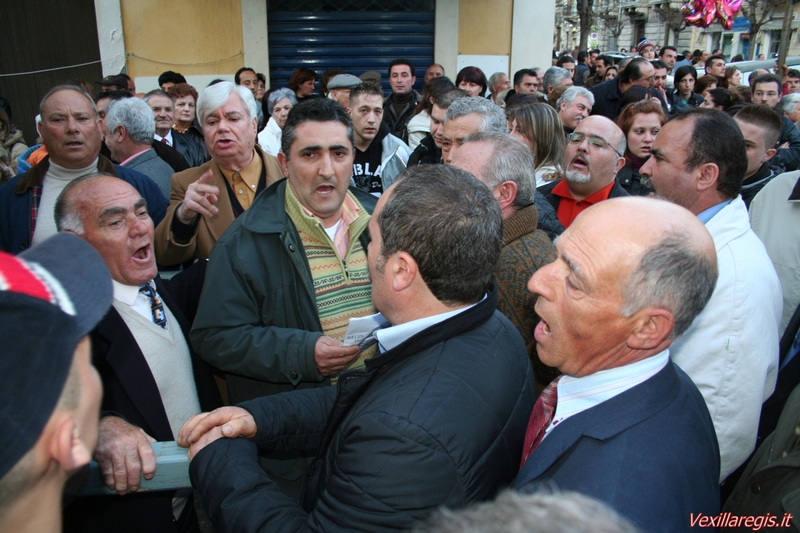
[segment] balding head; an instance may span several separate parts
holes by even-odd
[[[582,376],[638,361],[659,353],[668,347],[676,336],[685,331],[710,298],[717,276],[716,255],[712,239],[702,223],[687,210],[662,200],[637,197],[626,197],[601,202],[583,212],[556,242],[558,253],[557,261],[537,271],[529,283],[529,290],[540,295],[535,308],[542,320],[535,332],[538,354],[543,362],[573,376]]]
[[[617,173],[625,164],[624,153],[626,145],[624,133],[615,123],[603,116],[591,116],[580,122],[573,133],[569,135],[564,160],[565,173],[570,191],[577,201],[587,197],[612,183]]]

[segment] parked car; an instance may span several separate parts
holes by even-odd
[[[762,60],[746,61],[731,63],[727,63],[727,65],[733,65],[737,66],[742,75],[740,85],[749,85],[750,74],[758,69],[766,69],[773,73],[777,59],[772,59]],[[786,65],[790,68],[795,68],[800,69],[800,56],[792,56],[787,58]]]

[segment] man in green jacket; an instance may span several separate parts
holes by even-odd
[[[374,347],[360,352],[358,346],[344,346],[342,342],[350,318],[375,314],[371,299],[371,288],[366,255],[368,241],[367,224],[377,198],[349,187],[354,155],[354,136],[351,118],[338,104],[326,99],[312,99],[293,108],[284,127],[279,162],[287,179],[277,182],[256,197],[250,208],[232,224],[211,251],[205,284],[191,336],[197,352],[210,363],[226,372],[229,401],[233,404],[261,396],[310,387],[330,386],[344,369],[359,366],[374,353]],[[261,463],[285,492],[298,497],[306,464],[309,459],[304,452],[271,452]]]

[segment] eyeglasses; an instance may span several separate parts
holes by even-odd
[[[619,151],[611,146],[606,140],[601,137],[592,135],[587,136],[583,133],[569,133],[567,137],[568,142],[572,144],[579,145],[585,140],[587,140],[589,145],[601,151],[605,151],[607,149],[611,149],[620,157],[625,157]]]

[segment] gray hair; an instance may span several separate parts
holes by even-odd
[[[607,505],[597,500],[575,492],[563,492],[543,490],[529,495],[520,494],[509,490],[499,495],[495,501],[481,503],[456,511],[443,508],[433,515],[427,524],[417,526],[413,531],[417,533],[582,533],[589,531],[596,533],[637,533],[637,528]]]
[[[542,86],[543,92],[547,93],[548,87],[558,87],[564,79],[572,78],[571,74],[564,68],[554,66],[547,69],[543,77]]]
[[[70,231],[78,235],[83,235],[85,230],[80,213],[75,208],[74,203],[71,198],[72,190],[82,183],[89,180],[104,177],[116,177],[107,173],[99,172],[94,173],[74,179],[67,184],[56,199],[54,210],[54,216],[56,224],[56,228],[58,232]],[[152,118],[152,111],[150,115]]]
[[[463,116],[473,113],[476,113],[483,116],[483,121],[479,131],[494,131],[502,133],[507,133],[507,125],[503,110],[486,98],[480,97],[463,97],[455,100],[447,109],[445,118],[445,122]]]
[[[235,93],[239,96],[243,103],[250,122],[258,117],[257,105],[253,93],[248,88],[226,81],[219,83],[206,87],[199,96],[196,108],[197,119],[202,127],[208,115],[226,104],[227,101],[231,94]]]
[[[481,170],[483,177],[488,181],[487,185],[492,189],[504,182],[511,181],[517,185],[517,194],[513,205],[518,209],[533,204],[536,191],[536,180],[534,160],[531,150],[521,142],[504,133],[492,132],[477,132],[469,135],[464,139],[462,146],[472,142],[482,142],[491,144],[494,152],[486,164]]]
[[[170,99],[174,103],[174,98],[170,94],[165,91],[161,89],[154,89],[145,94],[143,98],[144,102],[148,103],[147,102],[154,97],[164,97]],[[152,110],[151,113],[152,115]]]
[[[683,235],[676,232],[669,232],[660,242],[654,244],[643,253],[640,264],[632,274],[624,292],[624,304],[620,311],[623,316],[630,316],[642,309],[650,307],[665,309],[671,312],[676,322],[670,336],[675,339],[688,329],[694,319],[705,307],[713,292],[718,274],[716,265],[702,252],[694,247]]]
[[[782,112],[789,114],[793,113],[795,110],[797,105],[800,104],[800,93],[792,93],[782,97],[777,106]]]
[[[298,104],[295,92],[288,88],[279,88],[272,92],[268,97],[267,101],[268,111],[270,115],[272,115],[274,106],[283,98],[288,98],[293,106]]]
[[[124,126],[131,140],[136,143],[150,145],[153,141],[155,130],[155,122],[153,119],[153,113],[148,104],[137,98],[128,98],[113,102],[108,106],[105,122],[109,132],[115,132],[119,126]]]
[[[577,97],[582,96],[588,99],[591,106],[594,106],[595,100],[593,93],[581,86],[572,86],[565,90],[561,97],[556,101],[556,109],[560,111],[562,103],[571,104]]]
[[[492,87],[498,83],[499,79],[500,76],[507,75],[503,72],[495,72],[490,76],[488,81],[488,85],[490,89],[490,91]]]
[[[54,94],[61,91],[69,90],[78,93],[87,99],[90,104],[96,119],[98,115],[96,105],[94,99],[78,85],[67,84],[63,84],[54,87],[49,90],[40,101],[39,108],[39,113],[40,117],[37,121],[37,126],[44,116],[44,106],[49,98]]]
[[[420,165],[407,168],[400,176],[384,207],[376,219],[383,243],[375,267],[382,272],[386,257],[401,251],[408,253],[416,262],[420,276],[436,299],[445,304],[468,304],[480,301],[490,288],[502,245],[502,217],[498,203],[489,189],[468,172],[449,165]]]

